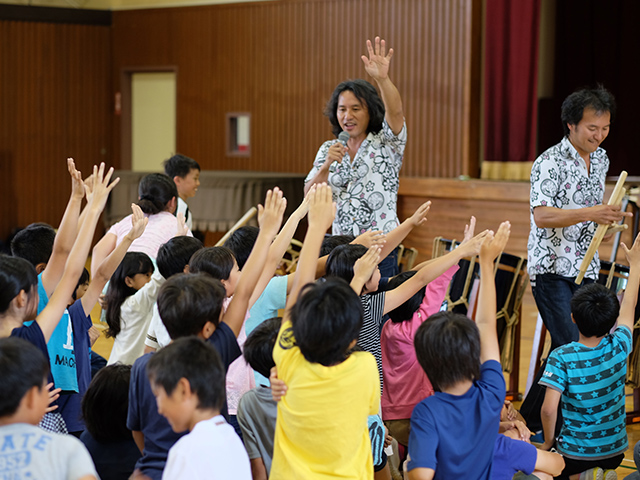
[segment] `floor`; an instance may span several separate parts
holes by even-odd
[[[530,289],[528,287],[523,300],[520,354],[519,385],[519,392],[524,394],[526,385],[530,359],[538,313]],[[629,448],[625,455],[625,459],[622,464],[617,470],[618,478],[622,479],[635,470],[635,464],[633,460],[633,447],[640,439],[640,423],[627,426],[627,430],[629,439]],[[108,359],[113,343],[113,339],[107,339],[103,333],[94,346],[94,350],[101,355]],[[105,330],[104,324],[99,324],[100,312],[100,307],[96,306],[92,312],[92,317],[96,326],[101,329]],[[627,390],[627,405],[628,411],[632,409],[632,405],[631,389]],[[515,406],[519,406],[519,402],[514,401]]]

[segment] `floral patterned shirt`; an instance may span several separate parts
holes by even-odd
[[[399,183],[399,172],[401,168],[406,141],[406,123],[396,136],[384,119],[382,131],[375,133],[369,133],[359,148],[353,161],[346,154],[341,163],[335,162],[330,166],[328,182],[332,188],[334,200],[337,204],[337,211],[332,230],[333,235],[344,235],[351,234],[355,236],[369,230],[383,230],[386,234],[399,225],[396,208]],[[328,149],[339,140],[329,140],[321,146],[316,156],[313,167],[305,180],[305,184],[316,175],[326,160]]]
[[[577,277],[580,265],[597,227],[596,222],[588,221],[562,228],[538,228],[535,223],[533,213],[535,207],[544,206],[566,209],[576,209],[595,206],[602,203],[605,186],[605,179],[610,163],[605,151],[601,148],[590,154],[590,171],[587,172],[586,164],[568,139],[564,137],[560,143],[548,149],[537,158],[532,167],[531,176],[530,205],[530,223],[531,227],[528,243],[528,272],[533,280],[536,274],[551,273],[567,277]],[[597,280],[600,267],[597,251],[588,268],[585,277]]]

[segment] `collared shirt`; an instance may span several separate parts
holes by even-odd
[[[565,209],[578,209],[598,205],[602,203],[605,186],[605,179],[610,163],[605,151],[601,148],[590,154],[590,169],[588,173],[585,162],[566,136],[560,143],[548,149],[537,158],[532,167],[531,176],[530,207],[530,223],[531,227],[528,243],[528,272],[533,280],[537,274],[550,273],[568,277],[577,277],[581,263],[598,226],[592,220],[561,228],[538,228],[535,222],[533,212],[535,207],[544,206]],[[585,277],[597,280],[600,267],[599,257],[597,251],[588,268]]]
[[[353,162],[347,153],[341,163],[335,162],[330,166],[328,182],[332,189],[334,200],[337,204],[337,212],[331,232],[335,235],[351,234],[357,236],[369,230],[383,230],[386,234],[399,225],[397,214],[397,195],[399,183],[399,172],[401,168],[406,141],[406,123],[396,136],[384,119],[382,131],[375,133],[369,133],[359,148]],[[338,140],[329,140],[321,146],[316,156],[313,167],[305,180],[308,183],[317,173],[326,160],[329,148]]]

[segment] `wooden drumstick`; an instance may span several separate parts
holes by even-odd
[[[575,283],[580,284],[583,280],[589,265],[601,243],[604,237],[611,225],[604,224],[598,226],[580,266],[579,274],[576,278]],[[610,205],[620,205],[625,193],[624,184],[627,177],[627,171],[622,171],[607,204]]]
[[[239,219],[228,232],[217,242],[215,246],[222,246],[224,243],[231,235],[234,231],[243,226],[254,216],[256,215],[257,211],[257,207],[251,207],[243,216],[240,220]]]

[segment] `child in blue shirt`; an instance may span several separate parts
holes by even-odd
[[[503,222],[495,236],[490,231],[482,244],[480,251],[481,282],[476,323],[464,316],[447,312],[441,312],[431,316],[418,328],[414,343],[418,361],[431,381],[436,393],[418,404],[412,413],[409,446],[408,474],[410,480],[453,479],[471,478],[490,480],[494,446],[498,431],[500,415],[506,393],[505,381],[499,361],[500,352],[496,330],[496,293],[493,272],[495,259],[503,250],[509,237],[510,223]]]
[[[600,478],[620,465],[628,445],[626,429],[625,396],[624,390],[627,368],[627,358],[631,351],[635,308],[640,280],[640,235],[630,250],[622,244],[630,269],[629,277],[621,307],[614,292],[599,284],[591,284],[581,287],[571,299],[572,318],[579,330],[579,340],[558,348],[550,354],[545,371],[539,383],[547,387],[541,414],[545,439],[543,449],[549,450],[556,440],[557,449],[565,458],[565,468],[559,479],[577,478],[581,472],[587,472],[587,478]],[[557,406],[561,402],[563,422],[557,441],[554,437],[557,418]],[[618,326],[613,332],[609,333],[617,322]]]

